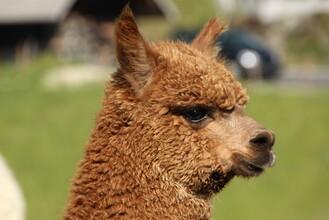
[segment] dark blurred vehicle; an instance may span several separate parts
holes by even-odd
[[[236,64],[238,68],[238,77],[246,79],[253,78],[274,79],[278,77],[279,75],[281,65],[278,57],[270,47],[258,36],[252,32],[242,29],[231,29],[224,33],[217,39],[217,43],[220,45],[221,49],[218,55],[219,57],[223,57],[232,62]],[[195,36],[199,31],[177,31],[172,34],[172,39],[177,39],[188,42],[191,42]]]

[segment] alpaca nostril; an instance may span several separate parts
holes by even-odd
[[[264,147],[269,148],[271,148],[273,146],[275,138],[274,134],[271,132],[265,131],[261,131],[263,132],[258,133],[255,137],[250,140],[250,143],[256,146]]]
[[[257,137],[250,140],[252,143],[260,145],[266,145],[268,142],[268,137],[266,136],[257,136]]]

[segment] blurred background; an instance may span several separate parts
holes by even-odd
[[[251,99],[246,110],[248,114],[276,133],[275,151],[277,155],[277,165],[260,177],[251,180],[234,179],[224,191],[214,199],[214,214],[212,219],[323,220],[329,219],[329,0],[188,0],[131,0],[130,5],[135,14],[142,33],[148,41],[166,39],[190,41],[210,17],[218,16],[229,24],[229,31],[217,39],[222,49],[218,56],[225,57],[234,73],[247,89]],[[113,41],[114,20],[128,1],[118,0],[14,0],[0,0],[0,153],[6,161],[19,185],[26,204],[25,215],[27,220],[60,219],[66,202],[71,181],[100,107],[105,82],[115,70],[116,64]],[[0,169],[0,187],[5,177]],[[0,195],[0,207],[10,203],[1,201]],[[24,209],[20,203],[16,209]],[[6,192],[10,194],[10,190],[1,190]],[[0,219],[6,220],[3,214]]]

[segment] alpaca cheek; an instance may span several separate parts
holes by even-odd
[[[219,122],[217,121],[213,121],[207,125],[207,135],[209,139],[209,143],[207,146],[209,150],[213,156],[213,160],[215,160],[221,167],[224,173],[229,172],[234,162],[231,159],[232,155],[237,154],[249,154],[248,144],[249,136],[247,132],[240,126],[236,126],[232,121],[228,123]]]
[[[247,135],[245,133],[240,127],[236,126],[231,122],[227,122],[223,123],[223,122],[214,121],[210,123],[209,123],[206,128],[207,132],[207,137],[214,142],[213,147],[218,153],[223,154],[221,151],[225,152],[228,151],[237,150],[240,148],[241,151],[241,146],[244,146],[244,139],[245,139],[247,144],[247,142],[248,138],[243,137]],[[221,146],[226,146],[222,148]]]

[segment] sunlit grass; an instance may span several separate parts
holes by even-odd
[[[0,151],[7,159],[22,186],[27,204],[27,213],[28,219],[58,219],[61,215],[63,205],[67,197],[67,191],[77,163],[83,152],[84,145],[87,140],[89,132],[93,125],[93,120],[100,105],[100,101],[103,95],[103,85],[94,85],[75,90],[67,89],[48,91],[41,84],[41,78],[47,69],[46,67],[33,68],[34,63],[25,67],[26,71],[17,69],[7,73],[3,72],[0,78],[0,116],[1,120],[0,127]],[[53,64],[45,64],[49,68]]]

